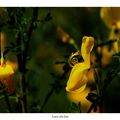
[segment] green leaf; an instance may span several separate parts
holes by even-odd
[[[71,104],[71,108],[72,112],[74,112],[81,113],[81,106],[80,101],[78,104],[73,102]]]
[[[120,77],[120,72],[117,73],[118,77]]]

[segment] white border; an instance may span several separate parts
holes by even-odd
[[[87,7],[89,6],[94,7],[109,6],[116,6],[120,7],[120,0],[0,0],[0,6],[3,7],[11,7],[9,6],[14,7]]]
[[[94,113],[95,114],[89,113],[91,114],[86,113],[88,114],[77,113],[71,114],[73,113],[69,114],[71,113],[67,114],[69,113],[51,113],[47,114],[49,113],[39,114],[41,113],[37,114],[39,113],[33,114],[28,114],[30,113],[24,114],[26,113],[19,114],[15,114],[11,113],[9,114],[0,114],[0,119],[3,120],[64,120],[62,119],[67,120],[75,120],[73,119],[78,120],[114,120],[112,119],[119,120],[120,118],[120,114],[107,114],[101,113],[103,114],[97,113],[96,114]]]

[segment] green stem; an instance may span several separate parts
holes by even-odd
[[[11,105],[10,104],[8,96],[5,90],[3,92],[5,99],[6,103],[8,107],[9,112],[12,113]]]
[[[40,109],[40,113],[41,111],[42,113],[45,106],[48,102],[48,101],[52,95],[54,93],[55,89],[56,88],[52,87],[45,98],[43,103]],[[63,80],[66,78],[66,73],[67,71],[63,73],[61,77],[60,75],[60,79],[59,77],[60,81],[63,82],[63,81],[60,80]],[[64,86],[63,85],[63,87],[64,87]],[[62,88],[61,87],[61,89],[62,89]]]
[[[93,50],[95,50],[99,47],[103,47],[103,46],[112,44],[117,41],[115,38],[114,40],[110,40],[96,45],[97,46],[94,46]]]
[[[27,112],[27,100],[26,91],[27,93],[26,86],[26,80],[25,76],[26,72],[26,61],[27,63],[26,59],[28,51],[28,49],[31,38],[34,28],[34,24],[37,20],[38,14],[38,8],[33,8],[33,13],[31,23],[27,33],[27,41],[25,43],[25,48],[23,52],[22,51],[22,50],[23,49],[19,48],[22,53],[20,54],[18,55],[18,59],[19,69],[21,73],[22,79],[19,81],[22,83],[20,83],[22,90],[22,94],[24,95],[20,96],[19,101],[20,112]],[[21,45],[22,35],[20,32],[18,35],[17,44],[17,45]]]
[[[6,92],[5,87],[1,81],[0,80],[0,84],[3,95],[4,95],[7,106],[10,113],[12,113],[11,104],[10,106],[9,98]]]
[[[24,65],[23,67],[23,60],[22,49],[23,48],[19,47],[18,50],[21,51],[17,56],[18,62],[18,68],[21,74],[21,77],[19,85],[20,85],[20,89],[22,94],[24,93],[24,94],[27,92],[23,91],[23,85],[25,84],[22,84],[26,81],[23,79],[23,73],[24,67],[23,69]],[[26,108],[25,110],[26,106],[26,103],[25,94],[23,98],[23,94],[22,97],[20,94],[19,101],[19,112],[26,112]],[[17,36],[16,42],[18,47],[20,44],[21,46],[22,36],[21,32],[20,31]]]
[[[78,51],[79,51],[79,49],[77,45],[78,44],[76,44],[74,39],[70,39],[70,42],[68,42],[72,45],[73,45],[74,48]]]
[[[98,82],[99,91],[98,96],[100,96],[100,101],[99,103],[100,113],[104,112],[103,111],[103,98],[102,100],[103,93],[102,88],[103,90],[103,80],[101,75],[102,73],[101,69],[99,72],[100,72],[99,77],[98,75],[99,79],[99,84]]]
[[[40,112],[43,112],[43,110],[49,99],[51,97],[54,92],[54,88],[51,88],[51,89],[47,95],[40,109]]]

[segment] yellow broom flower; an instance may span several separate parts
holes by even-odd
[[[69,34],[64,31],[59,25],[57,28],[57,33],[58,37],[61,41],[61,42],[65,43],[69,43],[72,39]]]
[[[91,106],[91,102],[86,99],[86,97],[91,91],[89,87],[85,87],[87,88],[79,94],[80,93],[67,93],[67,96],[69,100],[77,104],[80,102],[81,106],[82,113],[86,113],[90,107]],[[97,105],[97,112],[96,110],[97,114],[99,112],[99,108]],[[96,93],[96,91],[92,91],[92,93]],[[94,113],[94,110],[92,110],[91,113]]]
[[[116,26],[119,30],[120,28],[120,13],[119,15],[120,11],[120,8],[118,7],[103,7],[102,9],[101,7],[100,15],[102,19],[107,26],[109,28],[113,28],[111,27]]]
[[[88,89],[87,87],[84,91],[79,94],[80,93],[70,93],[72,92],[68,93],[67,92],[67,96],[69,100],[77,104],[79,101],[81,104],[81,108],[82,112],[86,112],[89,108],[91,104],[91,102],[86,99],[86,97],[90,91],[89,87]]]
[[[15,89],[14,82],[14,72],[12,68],[9,64],[3,64],[5,65],[0,65],[0,81],[5,87],[8,93],[13,93]]]
[[[120,44],[120,40],[119,42],[120,36],[120,31],[119,33],[120,29],[120,13],[119,15],[120,11],[120,8],[118,7],[103,7],[102,9],[101,7],[100,15],[102,19],[106,25],[111,31],[109,37],[110,40],[115,40],[117,41],[112,44],[112,49],[114,53],[118,53],[119,52]],[[115,32],[116,29],[118,32]]]
[[[83,91],[85,89],[87,82],[87,75],[86,75],[88,70],[90,67],[90,54],[93,48],[94,44],[94,39],[95,38],[91,37],[84,36],[82,40],[81,50],[81,54],[83,58],[84,61],[80,63],[75,64],[71,71],[69,79],[67,83],[66,90],[68,92],[74,92],[72,93],[76,92],[80,92],[79,93]]]
[[[4,59],[3,54],[5,47],[5,35],[2,31],[0,34],[0,48],[1,52],[0,67],[0,83],[5,87],[7,92],[9,93],[13,93],[15,89],[14,82],[14,71],[12,67],[9,63],[5,63]]]

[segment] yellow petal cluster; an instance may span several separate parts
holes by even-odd
[[[117,26],[115,27],[120,28],[120,13],[119,15],[120,11],[120,8],[118,7],[105,7],[101,8],[100,14],[102,19],[103,19],[104,23],[108,26],[106,27],[112,28],[113,26]]]
[[[1,65],[0,66],[0,81],[5,87],[8,93],[13,93],[15,89],[14,82],[14,71],[12,67],[8,64],[3,64]]]
[[[58,37],[61,41],[61,42],[65,43],[69,43],[72,39],[69,34],[64,31],[59,25],[57,28],[57,31]]]
[[[0,46],[1,54],[0,58],[1,56],[0,63],[0,80],[1,84],[0,85],[2,84],[6,89],[7,92],[9,93],[13,93],[15,89],[14,84],[14,71],[12,67],[8,62],[6,64],[4,60],[3,54],[5,47],[5,35],[2,31],[0,34]]]
[[[86,96],[89,95],[87,94],[91,92],[91,91],[90,89],[88,86],[84,91],[79,94],[80,93],[67,93],[67,97],[72,101],[77,104],[80,102],[81,103],[81,107],[82,113],[86,113],[87,110],[88,112],[89,107],[90,109],[91,103],[91,102],[86,99]],[[99,112],[99,108],[97,105],[97,111],[95,112]],[[96,94],[96,91],[92,91],[94,94],[95,92]],[[95,111],[93,110],[90,112],[92,113]]]
[[[90,67],[90,54],[93,48],[94,44],[94,39],[95,38],[91,37],[84,36],[82,40],[81,50],[81,54],[83,58],[84,61],[80,63],[75,64],[71,71],[68,82],[67,81],[66,91],[69,92],[76,93],[74,92],[79,92],[79,93],[83,91],[85,89],[87,82],[87,72]]]
[[[111,40],[115,40],[117,41],[112,44],[112,49],[114,53],[118,53],[120,49],[120,13],[119,15],[120,11],[120,8],[118,7],[103,7],[102,9],[101,7],[100,15],[102,19],[108,28],[111,30],[109,35],[109,39]],[[118,30],[117,31],[117,32],[114,31]]]
[[[0,66],[0,76],[3,75],[9,74],[13,74],[14,72],[12,68],[9,64],[8,64],[4,66]]]
[[[90,91],[89,87],[88,89],[87,87],[84,91],[79,94],[80,93],[67,93],[67,96],[70,101],[72,101],[77,104],[79,101],[81,104],[81,106],[82,112],[86,112],[89,108],[91,103],[86,99],[86,97]]]

